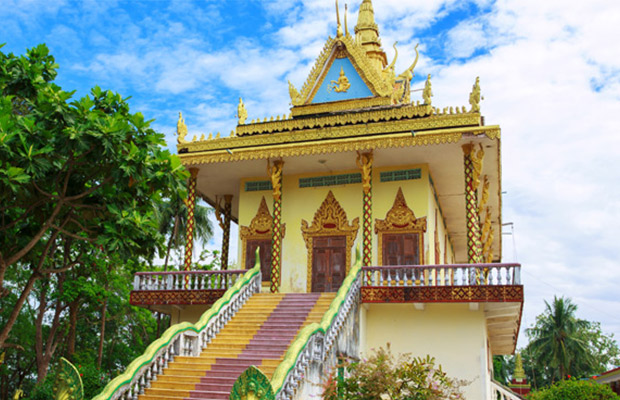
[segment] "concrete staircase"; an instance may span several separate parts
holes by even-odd
[[[321,321],[336,293],[280,294],[260,293],[250,298],[241,310],[237,313],[198,357],[188,357],[178,356],[138,399],[142,400],[205,399],[228,399],[233,385],[239,375],[251,365],[256,365],[269,379],[283,358],[286,351],[298,332],[309,323]]]

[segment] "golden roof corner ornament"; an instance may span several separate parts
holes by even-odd
[[[414,61],[411,66],[398,76],[401,78],[410,81],[415,74],[413,73],[414,69],[417,64],[419,57],[419,53],[418,49],[419,43],[417,43],[414,49],[416,53],[416,56]]]
[[[343,36],[343,32],[342,27],[340,23],[339,10],[338,4],[338,0],[335,0],[336,11],[337,21],[337,38],[339,38]]]
[[[431,74],[428,74],[424,89],[423,90],[423,94],[422,94],[425,106],[426,105],[431,105],[431,98],[433,95],[432,91],[431,78]]]
[[[471,94],[470,92],[469,102],[471,106],[471,112],[480,112],[480,101],[485,99],[481,95],[481,91],[480,86],[479,77],[476,77],[476,80],[474,85],[473,86]]]
[[[291,100],[292,105],[295,106],[299,106],[303,104],[303,101],[301,96],[297,90],[294,86],[289,79],[288,83],[289,87],[289,93]]]
[[[240,96],[237,109],[238,125],[243,125],[246,123],[247,117],[247,111],[243,102],[242,98]]]
[[[395,55],[392,61],[387,67],[382,70],[382,74],[385,81],[386,80],[391,87],[393,87],[395,81],[395,77],[394,66],[397,59],[398,58],[397,41],[395,41],[393,45],[394,51],[395,51]]]
[[[183,118],[181,112],[179,112],[179,118],[177,122],[177,131],[178,139],[177,137],[178,144],[184,144],[188,142],[184,139],[187,135],[188,131]]]
[[[331,80],[330,84],[328,85],[327,90],[331,92],[332,90],[339,93],[343,93],[347,92],[351,85],[348,79],[345,75],[343,68],[342,66],[341,68],[340,75],[337,81],[335,80]]]
[[[348,7],[346,2],[345,5],[345,9],[344,20],[344,24],[345,36],[349,36],[348,28],[347,23],[347,15]]]

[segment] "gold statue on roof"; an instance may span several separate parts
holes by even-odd
[[[184,139],[187,135],[188,131],[183,118],[181,112],[179,112],[179,118],[177,122],[177,127],[178,143],[181,144],[187,143],[188,142]]]
[[[423,90],[422,96],[424,101],[424,104],[429,105],[431,105],[431,98],[433,95],[432,91],[431,78],[431,74],[428,74],[424,89]]]
[[[241,97],[240,96],[237,109],[238,123],[238,125],[242,125],[245,124],[247,117],[247,111]]]
[[[331,92],[333,89],[335,92],[342,93],[347,92],[348,90],[351,86],[348,79],[345,75],[343,68],[342,66],[341,68],[340,75],[338,80],[331,80],[330,84],[328,85],[327,90]]]
[[[474,85],[473,86],[471,94],[470,92],[469,102],[471,106],[471,112],[480,112],[480,101],[484,99],[481,95],[481,91],[480,86],[479,77],[476,77],[476,80]]]

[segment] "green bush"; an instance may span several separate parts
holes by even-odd
[[[393,357],[388,345],[387,349],[380,348],[376,353],[367,360],[351,363],[344,363],[341,376],[336,372],[332,373],[324,387],[323,400],[376,400],[380,399],[401,400],[463,400],[464,396],[460,389],[468,382],[450,378],[442,371],[441,366],[436,366],[434,358],[428,357],[413,357],[407,353],[397,358]]]
[[[599,384],[591,380],[583,380],[569,379],[560,381],[549,387],[532,392],[527,397],[528,400],[613,400],[620,400],[620,396],[616,395],[607,385]]]

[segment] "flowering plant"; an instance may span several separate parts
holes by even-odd
[[[332,372],[324,385],[323,398],[329,400],[463,400],[464,396],[460,389],[469,382],[450,378],[442,371],[441,366],[436,366],[434,358],[429,356],[423,357],[412,357],[409,353],[396,357],[392,356],[389,345],[385,348],[381,348],[368,359],[352,362],[342,361],[337,371]]]

